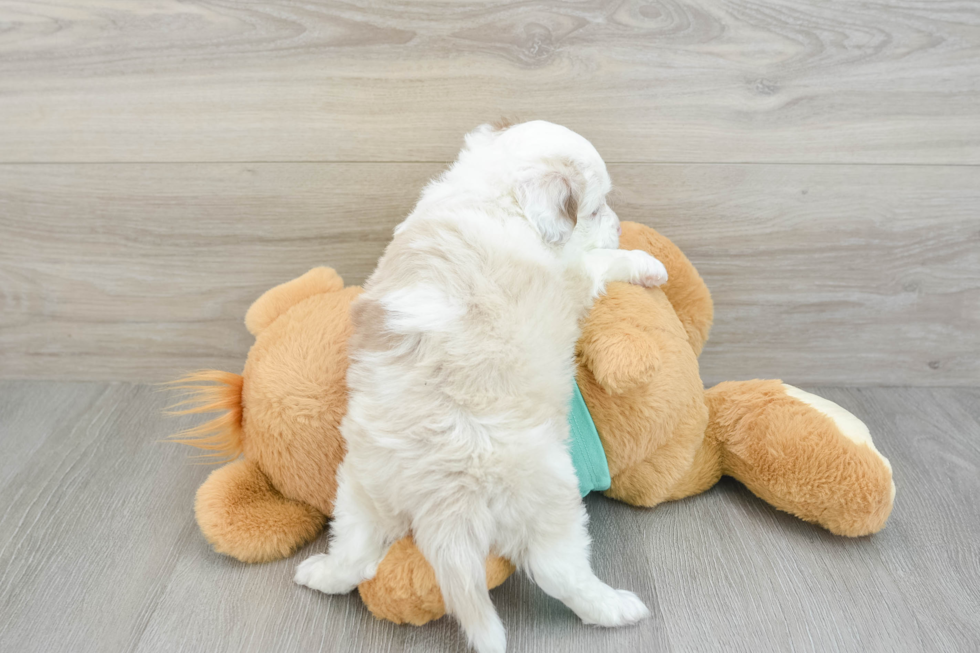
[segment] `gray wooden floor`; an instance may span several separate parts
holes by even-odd
[[[634,589],[651,607],[654,617],[633,629],[605,630],[583,626],[560,604],[544,595],[523,576],[514,576],[492,594],[509,632],[511,651],[949,651],[977,651],[980,632],[980,389],[816,388],[867,421],[881,450],[893,462],[898,490],[896,506],[887,528],[875,537],[853,540],[839,538],[768,508],[735,482],[725,481],[705,495],[652,510],[637,509],[596,496],[588,498],[597,574],[615,585]],[[211,552],[196,528],[191,509],[194,492],[210,468],[190,464],[185,450],[159,440],[180,424],[159,416],[167,398],[153,386],[122,383],[10,381],[0,383],[0,650],[22,652],[245,651],[460,651],[466,643],[448,618],[421,628],[375,621],[356,595],[329,597],[293,585],[290,572],[297,559],[326,547],[322,537],[291,560],[251,567]]]

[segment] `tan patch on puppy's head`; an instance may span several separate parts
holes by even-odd
[[[550,197],[557,210],[557,217],[570,222],[572,228],[577,224],[578,204],[577,187],[584,185],[584,180],[579,180],[581,175],[571,162],[562,161],[554,164],[556,168],[544,174],[541,180],[542,186]]]
[[[351,315],[353,330],[349,346],[351,352],[362,351],[384,351],[393,349],[400,340],[400,336],[386,329],[386,310],[380,301],[360,297],[351,305]]]
[[[498,132],[504,131],[509,128],[520,122],[521,121],[508,117],[501,117],[491,122],[490,124],[493,131]]]
[[[571,221],[573,227],[577,224],[578,200],[575,193],[569,184],[567,197],[565,199],[562,209],[563,217]]]
[[[573,161],[561,159],[545,161],[537,168],[532,170],[518,188],[518,199],[525,214],[537,227],[539,231],[547,242],[556,243],[565,242],[576,225],[579,205],[579,198],[585,186],[585,178]]]

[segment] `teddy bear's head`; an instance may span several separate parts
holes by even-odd
[[[577,350],[579,367],[577,379],[603,445],[613,484],[606,494],[637,505],[653,505],[663,500],[689,463],[704,434],[707,412],[697,358],[706,340],[714,312],[709,291],[691,263],[674,244],[647,226],[623,221],[622,249],[641,249],[660,259],[671,273],[668,282],[659,288],[647,289],[623,283],[610,284],[606,294],[597,301],[583,325],[583,331]]]

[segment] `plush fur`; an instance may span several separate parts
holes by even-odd
[[[705,392],[698,373],[697,358],[713,320],[710,294],[693,266],[673,243],[648,227],[623,221],[621,247],[644,249],[666,264],[670,280],[659,289],[646,290],[614,283],[589,312],[577,349],[578,379],[605,447],[613,482],[606,494],[637,505],[651,506],[707,490],[723,475],[735,476],[760,498],[785,511],[844,536],[866,536],[883,528],[893,505],[894,489],[889,463],[854,428],[840,408],[819,404],[776,381],[725,382]],[[320,268],[264,294],[249,312],[272,318],[258,334],[246,364],[240,402],[236,405],[235,374],[209,373],[220,385],[200,402],[242,416],[219,423],[229,448],[211,453],[235,455],[244,450],[243,468],[256,482],[241,484],[237,475],[215,470],[198,492],[197,517],[203,533],[215,549],[249,562],[287,555],[315,536],[308,521],[289,519],[291,501],[329,517],[336,485],[333,474],[344,452],[338,426],[346,408],[347,342],[351,333],[350,305],[360,288],[314,283],[313,279],[335,279],[334,272]],[[363,600],[376,617],[419,625],[444,615],[443,601],[433,571],[408,537],[392,546],[373,579],[358,586]],[[492,557],[487,564],[487,585],[497,586],[514,570],[507,561]],[[305,457],[333,461],[323,467],[306,465]],[[319,410],[310,411],[312,397],[318,397]],[[289,484],[271,480],[286,476]]]
[[[362,290],[358,287],[344,288],[341,278],[330,268],[318,268],[268,291],[247,311],[246,326],[256,338],[241,376],[213,370],[191,374],[173,385],[192,394],[194,407],[174,411],[181,414],[220,411],[226,413],[172,439],[191,444],[226,459],[245,458],[213,472],[197,492],[196,516],[203,533],[218,551],[247,562],[259,562],[288,556],[319,533],[334,507],[336,471],[346,452],[339,428],[347,403],[348,344],[352,331],[349,307]]]

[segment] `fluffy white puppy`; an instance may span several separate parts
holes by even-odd
[[[298,567],[295,581],[326,593],[345,593],[373,575],[391,543],[409,533],[434,569],[447,609],[460,621],[472,646],[481,653],[504,652],[506,634],[485,587],[485,560],[491,549],[527,570],[544,591],[565,603],[586,623],[617,627],[647,617],[649,611],[632,592],[610,588],[592,573],[586,515],[566,441],[579,322],[609,281],[627,281],[652,286],[667,281],[664,265],[644,252],[618,250],[619,219],[604,201],[611,184],[602,158],[586,139],[559,125],[537,121],[499,129],[484,125],[467,135],[464,149],[449,170],[428,185],[411,215],[396,228],[394,237],[353,308],[354,334],[350,344],[349,407],[341,428],[349,450],[340,468],[329,554],[310,557]]]

